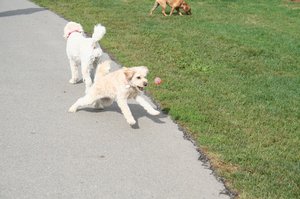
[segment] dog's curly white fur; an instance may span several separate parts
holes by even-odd
[[[72,77],[69,81],[70,83],[74,84],[80,81],[79,74],[79,66],[81,66],[82,78],[85,83],[86,87],[86,93],[88,89],[92,84],[91,74],[93,70],[96,67],[103,52],[98,42],[104,36],[106,32],[106,28],[100,24],[95,26],[93,34],[91,38],[87,38],[84,33],[82,26],[78,23],[74,22],[68,22],[64,28],[64,37],[67,41],[66,50],[70,65]]]
[[[98,108],[102,108],[105,106],[111,105],[114,101],[116,101],[122,112],[125,118],[130,125],[134,125],[136,122],[132,115],[132,114],[126,101],[131,98],[135,99],[148,113],[152,115],[157,115],[161,113],[155,109],[141,96],[143,89],[147,86],[148,82],[146,78],[148,71],[147,67],[143,66],[133,67],[128,68],[124,67],[116,71],[109,73],[110,65],[110,61],[105,61],[98,66],[96,71],[94,84],[93,84],[84,97],[80,98],[70,107],[69,112],[76,112],[80,106],[81,107],[94,104]]]

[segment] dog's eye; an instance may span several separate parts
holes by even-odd
[[[137,76],[137,79],[141,79],[141,77],[139,76]]]

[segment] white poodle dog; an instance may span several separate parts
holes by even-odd
[[[128,68],[124,67],[113,72],[109,73],[111,61],[105,61],[98,66],[96,71],[94,83],[88,91],[84,97],[80,98],[70,107],[69,112],[76,112],[80,106],[81,107],[88,105],[95,105],[95,107],[100,108],[111,105],[115,101],[116,101],[122,112],[125,118],[130,125],[134,125],[136,122],[132,115],[132,114],[127,103],[127,99],[134,98],[150,115],[157,115],[161,113],[155,109],[141,96],[143,89],[147,86],[148,82],[146,78],[148,71],[147,67],[143,66],[133,67]]]
[[[64,29],[64,37],[67,41],[66,50],[70,65],[72,77],[69,81],[70,83],[74,84],[80,81],[79,74],[78,70],[80,65],[81,65],[82,78],[85,83],[86,87],[86,93],[88,89],[92,84],[91,74],[95,68],[98,64],[100,57],[103,53],[98,42],[103,37],[106,32],[106,28],[100,24],[95,26],[93,34],[91,38],[87,38],[84,33],[84,31],[81,25],[77,23],[73,22],[68,22]]]

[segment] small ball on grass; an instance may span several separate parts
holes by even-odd
[[[157,76],[154,80],[154,82],[156,85],[160,85],[162,82],[162,80],[158,77]]]

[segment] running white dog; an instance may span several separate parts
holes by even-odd
[[[96,108],[102,108],[110,105],[115,101],[116,101],[122,112],[125,118],[130,125],[134,125],[136,122],[132,115],[132,114],[127,103],[127,99],[134,98],[148,113],[152,115],[157,115],[161,113],[155,109],[140,95],[148,83],[146,76],[148,72],[147,67],[143,66],[127,68],[125,67],[110,73],[108,73],[110,68],[110,61],[105,61],[97,67],[94,83],[88,91],[84,97],[80,98],[70,107],[69,112],[76,112],[78,108],[83,106],[90,105],[94,104]]]
[[[84,33],[82,26],[80,24],[73,22],[68,22],[64,29],[64,37],[67,41],[66,50],[70,65],[72,77],[69,81],[70,83],[74,84],[80,81],[79,74],[78,70],[80,65],[81,65],[82,78],[85,83],[86,87],[86,93],[88,89],[92,84],[91,74],[95,68],[98,64],[100,57],[103,53],[98,42],[103,37],[106,32],[106,28],[100,24],[96,25],[93,33],[92,38],[87,38]]]

